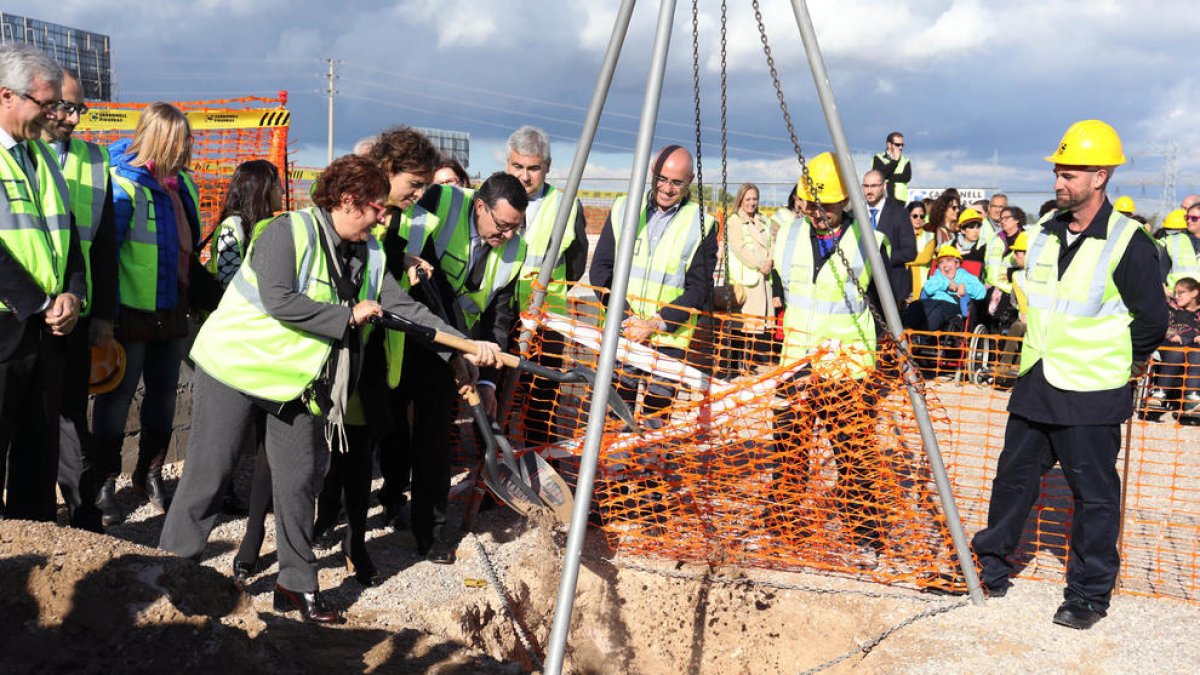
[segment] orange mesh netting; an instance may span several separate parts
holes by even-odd
[[[782,333],[773,325],[746,349],[743,329],[757,330],[752,317],[700,313],[696,334],[680,358],[633,344],[618,353],[618,388],[639,414],[642,430],[630,433],[610,414],[600,454],[595,501],[606,534],[620,551],[692,561],[786,569],[817,569],[881,582],[929,586],[958,575],[956,559],[909,400],[896,366],[900,358],[894,346],[880,346],[879,365],[859,380],[852,376],[858,356],[827,345],[799,362],[780,364]],[[1123,592],[1200,600],[1197,578],[1200,562],[1200,460],[1193,451],[1200,432],[1188,426],[1134,420],[1121,579]],[[915,340],[911,357],[927,378],[922,384],[968,537],[985,525],[992,478],[1003,442],[1010,374],[1002,352],[1019,350],[1019,338],[964,334],[926,334]],[[581,451],[589,407],[585,385],[552,386],[527,376],[515,390],[513,419],[525,444],[562,458],[564,474]],[[602,309],[591,288],[577,283],[569,294],[570,315],[543,315],[528,356],[553,367],[597,367]],[[1017,558],[1024,562],[1022,577],[1057,580],[1063,577],[1071,510],[1070,491],[1057,468],[1045,477],[1043,495],[1029,521]]]
[[[246,97],[230,99],[170,102],[188,115],[193,130],[192,175],[200,194],[200,207],[203,231],[205,236],[216,224],[230,178],[238,163],[254,159],[266,159],[275,164],[284,176],[287,172],[288,134],[290,114],[285,107],[287,100],[287,92],[280,92],[278,97]],[[140,112],[150,104],[146,102],[97,102],[89,104],[89,111],[81,120],[76,132],[78,137],[109,147],[119,139],[132,137]],[[207,259],[207,251],[203,251],[201,259]]]

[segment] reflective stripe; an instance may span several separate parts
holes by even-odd
[[[1069,300],[1039,293],[1040,284],[1033,284],[1027,293],[1027,300],[1030,307],[1048,310],[1074,316],[1103,317],[1126,313],[1128,309],[1118,295],[1117,299],[1104,303],[1103,298],[1114,255],[1119,243],[1129,229],[1138,227],[1130,219],[1121,218],[1108,234],[1106,241],[1092,273],[1092,277],[1088,286],[1088,296],[1085,301]],[[1036,255],[1026,267],[1032,269],[1039,263],[1050,235],[1047,230],[1041,229],[1031,250]],[[1056,288],[1060,279],[1053,279],[1052,283]]]
[[[825,301],[813,299],[789,292],[785,292],[786,303],[789,309],[795,308],[822,314],[831,314],[850,315],[862,313],[868,308],[863,300],[853,300],[848,303],[844,301]]]
[[[296,290],[301,293],[306,293],[309,287],[312,271],[312,256],[323,247],[318,246],[318,236],[315,219],[310,209],[306,209],[294,212],[304,225],[304,231],[307,241],[302,258],[299,262]]]
[[[414,205],[413,210],[413,215],[409,221],[408,233],[405,252],[414,256],[419,256],[422,252],[426,238],[426,230],[428,211],[421,207]]]
[[[376,239],[372,238],[367,241],[367,266],[366,293],[364,297],[371,300],[376,300],[380,294],[385,265],[383,250]]]
[[[446,216],[442,220],[435,246],[439,259],[445,254],[458,227],[457,226],[464,202],[465,193],[456,189],[449,189],[451,200]]]
[[[249,281],[244,274],[240,272],[235,274],[230,284],[230,288],[238,293],[250,304],[259,311],[268,314],[260,295],[257,286]]]
[[[152,205],[152,201],[147,195],[149,190],[130,181],[133,188],[132,198],[134,202],[132,225],[129,229],[129,241],[157,246],[157,235],[155,231],[151,231],[149,227],[150,220],[149,211]]]

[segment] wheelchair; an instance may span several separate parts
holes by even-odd
[[[973,308],[973,315],[978,317],[971,328],[966,363],[962,378],[970,382],[981,386],[996,383],[999,377],[998,368],[1006,339],[1012,326],[1020,316],[1011,295],[993,287],[989,291],[988,295]]]

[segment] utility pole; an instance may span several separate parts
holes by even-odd
[[[327,82],[328,106],[328,116],[327,163],[332,163],[334,158],[334,97],[337,92],[333,85],[336,78],[335,71],[335,60],[331,58],[326,59],[328,65]]]

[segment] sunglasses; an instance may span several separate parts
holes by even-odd
[[[925,216],[924,215],[923,213],[914,213],[910,214],[910,219],[917,220],[923,220]]]
[[[1195,223],[1200,222],[1200,216],[1195,216],[1189,215],[1184,218],[1188,222]]]

